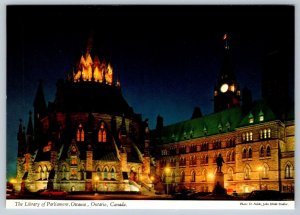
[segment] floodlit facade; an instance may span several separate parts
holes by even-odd
[[[192,119],[167,126],[163,126],[162,117],[158,116],[156,129],[153,133],[151,144],[156,146],[156,176],[161,179],[165,191],[172,192],[183,189],[193,189],[199,192],[213,192],[215,175],[217,169],[216,158],[221,154],[225,162],[222,168],[224,175],[224,185],[228,193],[236,192],[245,193],[260,189],[278,190],[282,192],[294,193],[294,175],[295,163],[294,159],[295,145],[295,134],[294,111],[293,106],[288,103],[286,93],[284,103],[280,100],[275,101],[271,99],[277,96],[270,93],[262,93],[268,96],[260,101],[252,102],[248,88],[244,90],[243,99],[230,62],[228,36],[224,35],[224,61],[213,92],[214,100],[214,113],[204,116],[194,112]],[[276,77],[269,75],[269,79],[264,74],[263,92],[277,92],[270,89],[277,86],[269,83],[281,83],[281,88],[287,88],[288,84],[284,83],[282,76],[286,76],[282,70],[276,72]],[[276,61],[267,59],[272,65],[264,68],[273,68],[272,72],[275,72],[273,64],[279,61],[276,55]],[[268,69],[265,73],[272,73]],[[282,65],[277,67],[283,69]]]
[[[17,175],[15,189],[22,192],[27,190],[34,192],[43,189],[58,189],[70,192],[81,191],[141,191],[152,187],[150,176],[149,129],[146,121],[142,122],[141,114],[136,114],[123,97],[119,80],[114,80],[112,66],[104,60],[100,61],[96,54],[93,59],[88,51],[79,61],[75,69],[65,80],[58,80],[55,100],[46,105],[42,85],[40,81],[34,102],[34,112],[29,114],[28,124],[26,129],[20,120],[18,135]]]

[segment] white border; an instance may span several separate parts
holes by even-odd
[[[63,213],[66,215],[77,213],[84,213],[84,210],[76,210],[77,208],[67,210],[55,211],[51,210],[43,211],[32,209],[25,210],[5,209],[7,205],[9,208],[12,200],[6,201],[4,188],[6,181],[6,95],[6,5],[21,4],[56,4],[60,5],[75,4],[211,4],[215,5],[222,4],[245,4],[249,5],[256,4],[286,4],[295,5],[295,18],[296,22],[295,37],[295,51],[295,92],[299,92],[298,81],[300,84],[299,71],[299,64],[297,60],[299,57],[299,21],[300,10],[299,9],[299,1],[295,0],[247,0],[205,0],[131,0],[92,0],[88,1],[76,0],[49,0],[45,1],[37,0],[24,1],[20,0],[2,0],[0,4],[0,25],[1,29],[0,46],[0,117],[0,124],[0,142],[1,140],[0,149],[1,156],[0,163],[0,177],[1,189],[0,197],[1,199],[0,214],[4,215],[9,214],[16,214],[33,215],[42,213],[51,214],[54,212]],[[221,213],[224,215],[236,213],[239,214],[252,214],[253,210],[242,210],[246,208],[235,208],[239,202],[226,201],[210,202],[197,202],[197,206],[190,201],[179,201],[175,204],[171,204],[167,201],[145,201],[139,200],[137,201],[128,201],[129,206],[136,210],[117,210],[106,210],[105,213],[114,214],[122,213],[123,215],[130,214],[159,214],[172,212],[174,214],[191,214],[195,213],[212,214]],[[298,93],[295,93],[296,133],[296,142],[298,142],[299,130],[298,125],[299,112],[298,114],[299,104],[299,98]],[[272,210],[273,215],[280,214],[297,214],[297,207],[293,210],[288,211],[273,207],[268,209]],[[296,195],[294,204],[290,203],[291,209],[299,202],[298,184],[296,179]],[[99,210],[89,210],[88,214],[99,214]],[[296,147],[296,153],[295,158],[297,164],[299,151]],[[265,213],[259,208],[251,208],[256,209],[255,213]],[[298,178],[299,165],[296,165],[296,178]],[[159,206],[167,210],[155,210]],[[217,210],[220,206],[229,210]],[[191,210],[186,210],[188,205]],[[210,207],[216,209],[212,211]],[[131,204],[136,205],[131,207]],[[231,209],[237,209],[232,211]]]

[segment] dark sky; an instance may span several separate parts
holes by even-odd
[[[144,119],[149,117],[151,129],[155,127],[157,114],[163,116],[165,125],[189,119],[195,106],[200,106],[203,114],[213,113],[213,91],[223,59],[223,43],[222,38],[225,32],[228,32],[232,63],[237,80],[241,88],[247,87],[251,89],[254,99],[261,99],[261,69],[264,57],[270,52],[278,50],[282,51],[289,60],[290,67],[284,72],[290,75],[290,95],[294,96],[294,6],[195,6],[184,6],[179,6],[7,6],[7,158],[8,178],[15,175],[15,166],[17,143],[18,119],[22,118],[26,126],[28,121],[28,112],[33,109],[32,105],[37,87],[38,80],[42,78],[44,85],[44,90],[47,102],[54,99],[57,78],[66,78],[66,74],[72,70],[76,62],[85,51],[90,33],[94,31],[94,51],[111,62],[115,73],[119,73],[124,97],[137,113],[141,113]]]

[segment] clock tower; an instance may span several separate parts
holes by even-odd
[[[240,90],[234,74],[233,71],[230,60],[230,56],[228,40],[228,36],[226,33],[223,38],[224,42],[224,60],[220,72],[218,76],[218,80],[214,90],[214,111],[217,112],[231,108],[236,106],[240,106]]]

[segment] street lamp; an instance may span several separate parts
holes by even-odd
[[[259,171],[259,185],[260,191],[262,189],[261,178],[262,167],[261,166],[256,169]]]
[[[169,190],[168,183],[169,185],[168,180],[168,175],[170,171],[170,168],[168,167],[165,168],[166,178],[165,179],[167,191],[167,195],[169,194]]]

